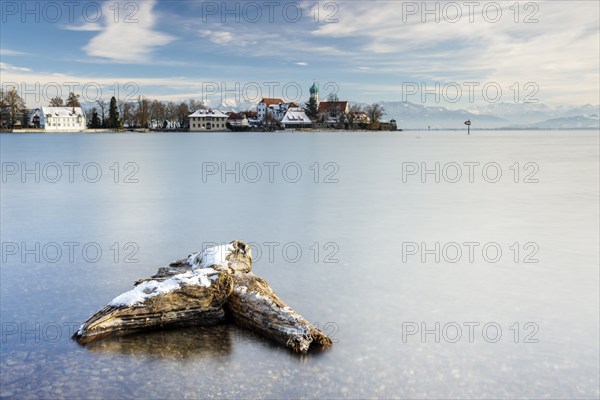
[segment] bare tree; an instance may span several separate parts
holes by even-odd
[[[20,116],[23,114],[26,108],[25,102],[21,96],[18,93],[16,88],[12,87],[8,92],[0,92],[0,114],[6,114],[7,119],[11,128],[14,128],[15,125]],[[0,118],[4,118],[4,115],[3,116]]]
[[[79,95],[72,92],[70,92],[68,98],[66,102],[66,106],[69,107],[80,107],[81,105],[79,101]]]
[[[106,111],[108,106],[107,102],[103,99],[102,98],[96,101],[97,106],[98,104],[99,110],[100,110],[99,115],[101,119],[101,124],[103,128],[106,128]]]
[[[175,103],[170,101],[166,104],[165,109],[165,117],[166,119],[169,123],[169,128],[174,129],[177,125],[177,107]]]
[[[361,105],[357,104],[351,104],[349,108],[349,113],[348,111],[347,119],[350,129],[354,129],[356,125],[358,122],[358,118],[359,114],[363,111]]]
[[[332,93],[328,95],[327,100],[327,111],[329,116],[334,118],[338,118],[337,117],[340,111],[344,112],[342,111],[344,110],[339,110],[339,99],[337,95],[333,93]]]
[[[3,128],[8,125],[8,114],[9,116],[8,109],[8,105],[6,101],[4,92],[0,87],[0,128]]]
[[[156,128],[157,127],[162,126],[162,122],[164,121],[165,107],[162,103],[157,100],[153,100],[150,107],[150,115],[151,125]]]
[[[60,107],[64,106],[64,102],[63,99],[57,96],[57,97],[52,98],[49,103],[49,106],[52,107]]]
[[[191,114],[189,110],[188,106],[184,101],[177,106],[176,113],[178,121],[180,128],[184,129],[188,127],[188,116]]]
[[[188,103],[188,109],[190,113],[194,113],[196,111],[200,109],[205,109],[207,108],[203,101],[196,100],[194,99],[190,99]]]
[[[149,126],[150,104],[149,100],[139,95],[138,100],[136,116],[136,120],[138,125],[143,128],[148,128]]]
[[[130,102],[123,102],[122,106],[122,110],[121,113],[123,121],[123,125],[131,128],[134,124],[136,110],[135,109],[135,104]]]
[[[370,120],[370,126],[373,131],[379,129],[381,117],[385,114],[385,109],[379,104],[375,103],[366,107],[365,111]]]

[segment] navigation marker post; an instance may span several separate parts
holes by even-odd
[[[465,126],[466,124],[468,128],[468,135],[470,135],[470,130],[471,122],[472,121],[468,120],[464,122]]]

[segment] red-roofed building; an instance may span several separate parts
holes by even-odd
[[[267,113],[270,107],[277,106],[278,106],[284,103],[283,99],[277,98],[264,98],[258,103],[257,108],[258,119],[262,121],[266,118]]]
[[[324,101],[319,103],[318,112],[320,114],[325,114],[329,117],[335,117],[349,112],[349,108],[348,101],[336,101],[330,102]]]

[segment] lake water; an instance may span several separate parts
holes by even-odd
[[[1,204],[1,398],[291,398],[599,398],[599,134],[593,131],[513,132],[449,132],[345,133],[302,133],[17,134],[0,135],[2,169]],[[117,295],[131,288],[136,279],[150,276],[160,266],[212,244],[238,239],[254,243],[254,271],[266,279],[285,302],[330,334],[336,343],[330,349],[301,356],[232,326],[162,331],[110,340],[83,348],[68,338],[74,328]]]

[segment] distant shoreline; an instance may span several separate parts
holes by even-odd
[[[269,131],[254,130],[245,132],[225,131],[192,132],[188,131],[169,131],[142,129],[130,130],[122,130],[118,131],[106,129],[87,129],[83,131],[49,131],[41,129],[30,129],[0,130],[0,134],[34,134],[38,133],[45,134],[88,134],[93,133],[126,134],[142,134],[165,133],[187,133],[194,134],[217,133],[227,134],[232,133],[293,133],[316,133],[323,132],[332,133],[336,132],[343,133],[358,132],[368,134],[382,132],[388,133],[405,132],[467,132],[462,128],[443,128],[429,129],[425,128],[419,129],[414,128],[400,129],[394,131],[364,130],[329,129],[325,128],[323,129],[292,129]],[[471,132],[510,131],[529,131],[536,132],[551,131],[555,132],[564,131],[598,131],[598,128],[572,127],[574,128],[483,128],[471,129]]]

